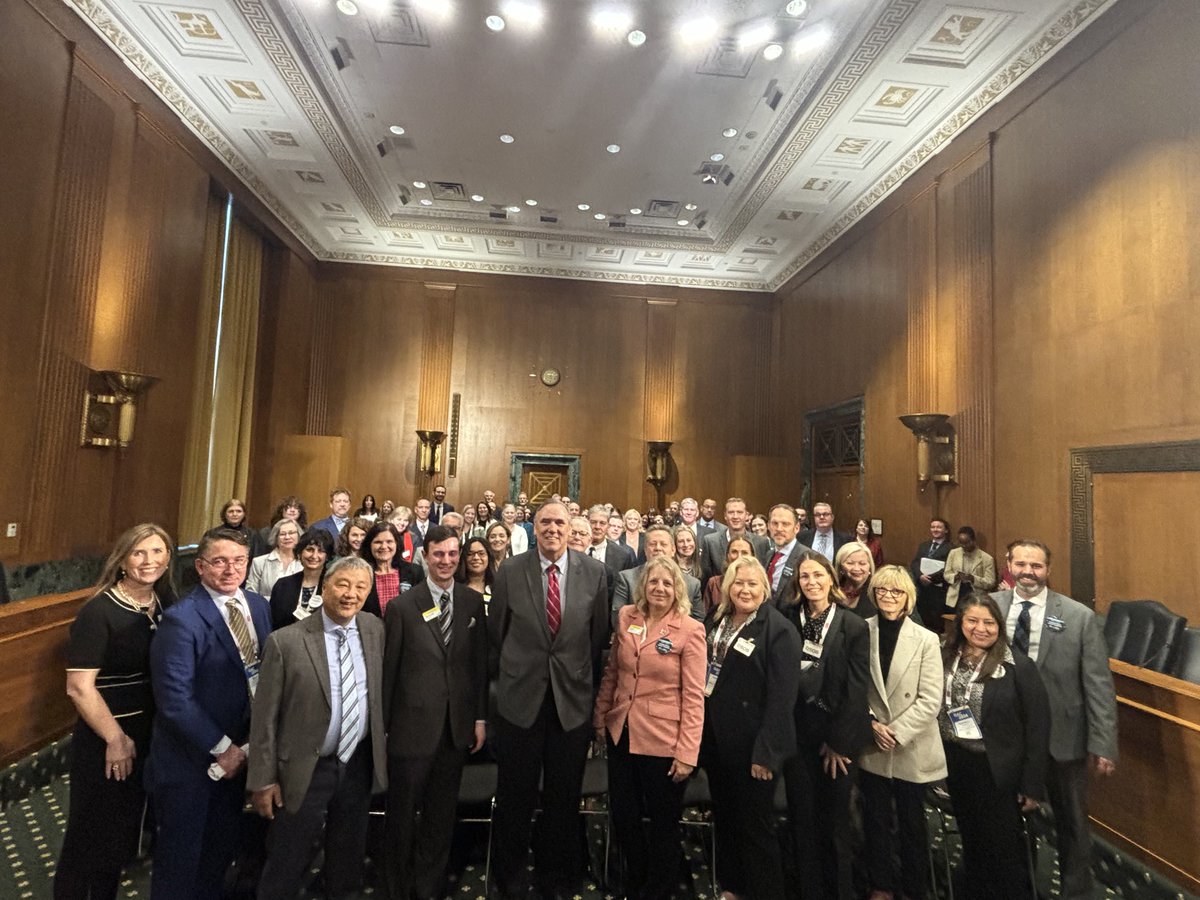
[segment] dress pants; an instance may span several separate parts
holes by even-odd
[[[235,778],[212,781],[204,772],[197,778],[155,785],[152,796],[156,826],[156,833],[151,882],[151,900],[219,900],[226,873],[239,848],[246,779],[244,769]]]
[[[785,762],[784,773],[788,812],[788,823],[793,859],[798,870],[790,880],[788,896],[799,897],[803,900],[853,900],[853,858],[851,797],[857,766],[849,765],[847,774],[832,778],[824,772],[819,747],[800,744],[797,755]]]
[[[325,855],[322,872],[327,896],[336,897],[351,894],[361,889],[363,883],[373,771],[372,743],[369,736],[362,740],[345,765],[335,755],[321,758],[317,761],[308,790],[298,810],[277,809],[269,831],[267,857],[257,889],[257,900],[295,900],[312,858],[312,849],[324,830]]]
[[[532,832],[536,881],[542,890],[567,892],[578,879],[582,868],[579,813],[584,767],[592,734],[590,720],[570,730],[563,730],[549,685],[535,721],[527,728],[518,727],[497,715],[495,732],[498,780],[494,818],[495,855],[493,865],[497,887],[502,895],[522,896],[527,888],[526,860]],[[539,776],[541,780],[541,811],[534,831],[531,822],[539,798]]]
[[[1006,900],[1031,896],[1026,855],[1023,820],[1014,792],[1004,792],[996,785],[985,753],[969,750],[952,741],[944,742],[948,771],[947,784],[962,842],[967,900]]]
[[[927,786],[895,778],[886,778],[860,769],[858,783],[863,800],[867,871],[871,889],[901,894],[911,900],[920,900],[925,897],[929,882],[928,837],[924,806],[924,798]],[[895,864],[897,836],[899,847],[900,872],[898,877]]]
[[[443,883],[449,860],[462,772],[468,753],[466,749],[454,746],[447,717],[438,746],[433,755],[408,757],[389,754],[386,833],[388,852],[386,875],[391,900],[444,897]]]
[[[1091,835],[1088,817],[1087,794],[1087,759],[1060,762],[1052,759],[1048,767],[1047,787],[1054,818],[1062,890],[1061,895],[1064,900],[1079,900],[1091,897],[1093,885],[1091,871]]]
[[[774,798],[778,783],[778,774],[768,782],[751,777],[751,763],[749,757],[731,761],[706,756],[705,765],[712,800],[716,849],[717,880],[722,888],[748,900],[779,900],[785,896],[781,856],[775,825]]]
[[[632,900],[667,900],[677,884],[682,854],[679,827],[685,782],[675,783],[668,774],[673,758],[632,754],[629,750],[629,730],[627,721],[618,744],[608,740],[608,779],[610,811],[617,843],[626,862],[625,893]]]

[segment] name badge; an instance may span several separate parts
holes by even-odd
[[[639,635],[643,634],[644,630],[644,626],[641,624],[631,624],[628,628],[628,633],[635,635]]]
[[[953,708],[948,711],[948,716],[953,732],[958,739],[969,740],[982,740],[983,736],[975,717],[967,705]]]
[[[811,656],[817,659],[821,657],[823,649],[823,644],[809,640],[805,640],[803,646],[803,653],[808,656]]]
[[[1047,616],[1044,622],[1045,626],[1051,630],[1057,632],[1064,630],[1066,622],[1060,618],[1053,616]]]
[[[747,657],[751,656],[756,647],[753,641],[748,640],[744,638],[738,638],[735,643],[733,649]]]
[[[302,621],[307,618],[312,614],[310,610],[303,606],[298,606],[293,614],[295,619],[299,621]]]
[[[673,648],[673,645],[670,639],[665,637],[659,639],[656,643],[656,650],[661,654],[669,654]]]
[[[256,662],[252,664],[245,666],[245,673],[250,697],[253,699],[256,691],[260,673],[260,664]]]
[[[430,622],[440,617],[440,612],[439,607],[435,606],[422,612],[422,617],[425,622]]]
[[[712,661],[709,666],[704,689],[704,694],[706,697],[711,696],[720,673],[721,668],[721,664]]]

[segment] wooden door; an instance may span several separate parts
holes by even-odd
[[[530,505],[535,506],[550,499],[553,494],[567,494],[569,466],[534,463],[524,463],[522,466],[521,487],[528,495]]]
[[[858,467],[818,468],[814,472],[811,496],[811,505],[824,501],[832,507],[835,519],[834,526],[837,531],[851,531],[860,513],[860,500],[859,496],[860,474]]]

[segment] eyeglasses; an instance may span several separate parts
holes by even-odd
[[[877,587],[874,591],[877,597],[881,597],[902,598],[906,596],[906,592],[902,589],[882,587]]]
[[[482,557],[486,558],[488,554],[487,551],[481,550],[473,550],[466,554],[467,558],[471,558]]]
[[[227,558],[223,557],[218,557],[214,558],[201,558],[206,564],[216,569],[244,569],[247,565],[249,561],[248,557]]]

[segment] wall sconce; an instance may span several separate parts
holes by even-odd
[[[151,386],[159,381],[157,377],[128,372],[111,370],[97,373],[103,377],[112,393],[99,393],[86,389],[81,427],[81,446],[114,447],[124,448],[129,446],[133,438],[136,413],[136,399]]]
[[[445,436],[445,432],[433,430],[417,430],[416,433],[420,441],[418,468],[423,473],[431,476],[441,471],[441,444]]]
[[[669,441],[647,441],[648,453],[648,476],[646,480],[656,488],[660,490],[667,479],[669,452],[673,442]]]
[[[956,435],[948,414],[925,413],[899,416],[900,421],[913,432],[917,440],[918,481],[923,484],[931,481],[937,483],[957,483],[957,448]]]

